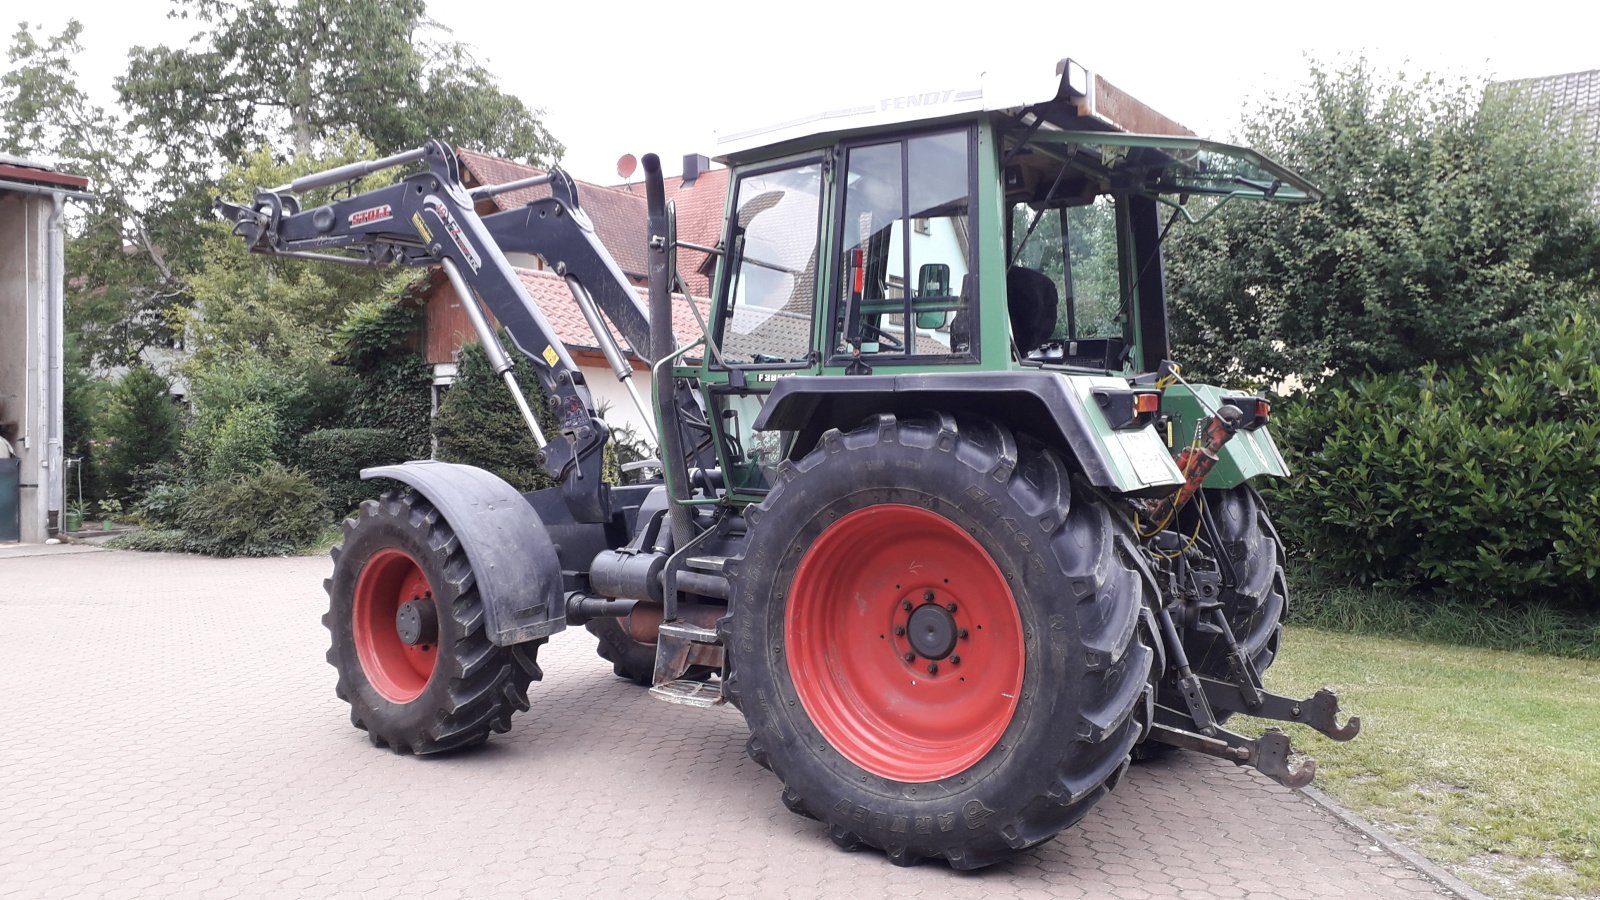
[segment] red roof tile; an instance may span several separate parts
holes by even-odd
[[[579,205],[594,224],[597,235],[625,274],[643,281],[647,274],[647,218],[645,197],[622,190],[577,181]],[[458,150],[458,155],[464,165],[463,179],[469,187],[499,184],[545,174],[545,170],[473,151]],[[551,195],[548,185],[505,193],[486,200],[479,210],[481,214],[516,208]]]
[[[564,279],[549,271],[517,268],[516,272],[530,297],[549,322],[557,338],[571,351],[598,350],[598,344]],[[700,327],[686,299],[680,294],[673,294],[673,331],[681,347],[701,337]],[[460,302],[446,279],[431,277],[420,287],[425,303],[454,305]],[[625,352],[632,352],[626,340],[613,325],[611,329],[614,338]],[[701,317],[709,321],[709,300],[696,297]],[[646,291],[636,288],[642,302],[647,303]],[[460,333],[461,340],[471,340],[471,333]]]

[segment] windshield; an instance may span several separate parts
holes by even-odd
[[[739,180],[732,235],[731,271],[727,305],[721,326],[721,349],[726,362],[766,364],[804,361],[810,353],[817,266],[817,249],[822,181],[820,163],[814,161],[743,177]]]

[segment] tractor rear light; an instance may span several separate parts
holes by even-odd
[[[1117,389],[1097,388],[1092,391],[1092,395],[1113,430],[1134,430],[1144,428],[1154,421],[1160,409],[1161,391],[1149,389]]]
[[[1261,397],[1241,396],[1223,398],[1225,402],[1238,408],[1242,414],[1238,427],[1244,430],[1255,430],[1266,424],[1269,420],[1271,407],[1270,402]]]

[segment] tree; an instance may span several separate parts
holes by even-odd
[[[495,473],[521,491],[549,487],[554,483],[539,466],[539,450],[501,378],[497,376],[479,342],[464,344],[458,352],[458,378],[445,395],[433,424],[438,443],[437,459],[478,466]],[[513,353],[514,372],[547,436],[560,440],[559,431],[529,366],[519,353]]]
[[[497,89],[490,74],[426,15],[425,0],[175,0],[173,17],[193,20],[201,27],[188,48],[138,48],[132,53],[129,71],[116,84],[138,127],[172,138],[166,147],[168,170],[190,173],[218,160],[237,160],[253,147],[292,146],[297,157],[311,153],[315,143],[353,128],[384,154],[417,147],[429,136],[534,163],[557,159],[563,149],[522,101]]]
[[[199,228],[202,260],[185,280],[192,297],[190,309],[175,312],[192,355],[191,365],[224,364],[242,354],[258,354],[270,360],[298,359],[325,362],[337,346],[336,332],[354,305],[396,292],[418,274],[413,268],[394,271],[311,263],[301,259],[281,259],[250,252],[226,223],[212,219]],[[284,183],[308,173],[372,157],[375,152],[369,142],[348,131],[313,152],[289,162],[277,162],[268,150],[258,150],[228,168],[212,189],[229,199],[244,200],[258,187]],[[310,192],[299,198],[306,209],[330,201],[332,189]],[[386,176],[382,173],[356,183],[356,191],[378,187]]]
[[[102,429],[106,447],[100,467],[104,490],[109,496],[123,498],[140,496],[150,483],[152,467],[159,463],[175,461],[180,437],[177,409],[169,393],[170,387],[166,379],[147,367],[139,366],[130,370],[116,385]]]
[[[1328,194],[1323,202],[1303,208],[1244,202],[1229,204],[1200,226],[1175,229],[1166,247],[1174,340],[1192,372],[1270,385],[1291,374],[1314,381],[1328,373],[1397,372],[1431,360],[1448,366],[1511,344],[1594,284],[1600,269],[1600,227],[1590,205],[1598,174],[1574,132],[1547,127],[1546,109],[1521,94],[1435,79],[1382,78],[1364,61],[1336,71],[1313,65],[1309,84],[1298,93],[1266,102],[1243,122],[1244,141],[1309,176]]]
[[[16,30],[7,53],[9,67],[0,77],[0,121],[7,123],[6,147],[25,156],[40,156],[89,178],[95,201],[74,206],[70,240],[66,249],[67,272],[71,273],[66,299],[68,326],[79,338],[86,361],[106,367],[135,363],[146,348],[172,339],[167,310],[185,298],[181,272],[198,247],[191,235],[195,212],[184,203],[151,199],[143,189],[150,163],[144,144],[134,137],[126,120],[92,103],[79,85],[72,60],[81,53],[82,25],[74,19],[59,34],[42,39],[25,23]]]

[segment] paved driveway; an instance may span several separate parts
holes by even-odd
[[[541,656],[548,678],[532,690],[533,709],[481,750],[441,759],[399,757],[370,747],[333,696],[334,671],[323,662],[324,559],[223,560],[107,551],[0,559],[0,708],[8,733],[0,745],[0,896],[11,897],[574,897],[940,897],[1402,897],[1435,894],[1439,887],[1299,795],[1232,765],[1189,755],[1139,768],[1075,830],[1006,864],[966,875],[936,864],[897,869],[877,853],[839,852],[818,825],[781,808],[776,780],[743,756],[746,729],[736,711],[674,708],[613,677],[582,629],[558,636]]]

